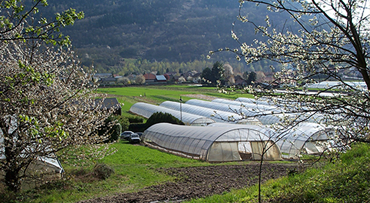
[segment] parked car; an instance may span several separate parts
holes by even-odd
[[[140,139],[142,139],[143,132],[135,132],[139,135]]]
[[[123,139],[129,140],[131,135],[135,132],[129,131],[124,131],[123,133],[122,131],[120,138]]]
[[[136,143],[140,143],[141,139],[140,140],[139,134],[135,133],[134,133],[130,135],[129,142],[133,144]]]

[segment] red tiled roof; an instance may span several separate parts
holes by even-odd
[[[142,75],[144,76],[146,80],[155,80],[156,78],[157,77],[153,74],[150,73]]]

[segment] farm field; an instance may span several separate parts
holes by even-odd
[[[164,202],[169,201],[178,202],[182,201],[201,202],[245,202],[256,201],[256,185],[258,178],[259,163],[251,161],[246,162],[210,163],[180,157],[153,149],[139,144],[133,145],[121,140],[108,146],[117,152],[99,160],[89,158],[88,165],[78,166],[78,160],[70,162],[60,160],[66,172],[63,180],[52,182],[41,187],[30,190],[20,194],[15,198],[10,196],[4,191],[4,187],[0,185],[0,197],[6,202],[86,202],[90,203],[101,202]],[[367,195],[364,185],[368,185],[367,179],[362,177],[368,177],[370,171],[363,168],[368,163],[369,147],[365,147],[359,152],[353,153],[361,159],[354,164],[338,165],[329,164],[324,171],[315,168],[308,171],[309,173],[298,174],[293,177],[287,176],[291,171],[295,171],[298,165],[294,162],[280,161],[264,163],[262,179],[267,183],[263,185],[263,196],[267,199],[271,198],[285,202],[298,202],[303,198],[309,202],[315,200],[334,200],[326,202],[335,202],[334,194],[320,192],[324,191],[340,191],[345,200],[353,200],[350,198],[358,198],[358,202],[370,199],[366,196],[343,196],[343,194],[356,194],[355,190]],[[127,114],[132,104],[139,102],[158,104],[164,101],[177,101],[181,97],[184,102],[193,98],[210,100],[216,97],[234,100],[239,97],[250,97],[250,95],[237,93],[225,94],[219,93],[215,88],[186,86],[152,86],[144,87],[104,88],[98,90],[112,97],[117,97],[121,103],[124,103],[124,115]],[[115,170],[109,178],[99,178],[93,169],[96,163],[105,165]],[[320,181],[324,178],[319,174],[330,174],[322,185]],[[353,178],[351,187],[341,187]],[[352,160],[350,153],[343,161]],[[335,181],[337,190],[331,190]],[[345,173],[338,177],[337,173],[343,173],[345,167]],[[319,182],[321,189],[316,189]],[[350,174],[361,174],[354,177]],[[299,191],[292,196],[293,191]],[[307,182],[311,184],[306,188]],[[339,161],[335,163],[343,163]]]
[[[215,190],[211,188],[199,193],[193,193],[197,189],[190,184],[198,184],[203,181],[204,177],[200,175],[209,167],[215,167],[220,166],[224,168],[222,173],[228,173],[229,170],[225,167],[237,165],[244,168],[247,163],[240,163],[212,164],[196,160],[188,159],[169,154],[140,145],[132,145],[125,141],[114,143],[109,146],[116,149],[116,153],[108,156],[101,160],[91,159],[87,165],[80,166],[78,160],[73,162],[64,160],[60,160],[66,172],[63,180],[40,187],[26,192],[15,199],[20,201],[31,202],[75,202],[88,199],[93,199],[118,194],[136,197],[138,192],[142,192],[145,188],[169,187],[174,185],[183,185],[175,182],[176,179],[181,179],[183,175],[187,176],[189,170],[182,171],[180,168],[193,168],[194,174],[199,174],[197,180],[196,178],[183,186],[196,189],[188,190],[186,197],[189,198],[202,197],[225,191],[235,187],[235,181],[232,183],[225,183],[223,187],[217,186],[211,179],[212,174],[208,176],[211,182],[202,186],[206,187],[213,185],[219,189]],[[164,101],[179,101],[180,95],[184,102],[191,98],[206,99],[212,99],[218,97],[234,99],[243,95],[238,93],[226,94],[218,93],[216,88],[193,86],[174,85],[170,86],[151,86],[139,87],[105,88],[99,89],[99,91],[108,95],[108,97],[117,97],[120,103],[124,103],[123,110],[123,116],[127,115],[131,105],[137,102],[145,102],[153,104],[159,104]],[[94,164],[99,163],[105,164],[114,169],[114,174],[110,177],[106,179],[99,179],[94,173]],[[145,189],[151,191],[142,196],[143,200],[152,198],[153,189]],[[169,192],[169,194],[164,193],[162,198],[171,198],[168,194],[177,196],[180,194]],[[238,187],[246,186],[244,182],[240,182]],[[3,192],[0,196],[8,198]],[[213,181],[218,181],[216,175]]]
[[[129,111],[130,107],[137,102],[144,102],[157,105],[165,101],[172,101],[179,102],[180,96],[185,103],[187,100],[196,98],[199,99],[211,100],[217,98],[224,98],[234,100],[239,97],[248,97],[252,98],[252,95],[246,94],[239,92],[233,92],[226,94],[218,92],[217,87],[206,87],[183,85],[170,85],[166,86],[155,86],[133,87],[106,88],[100,88],[98,92],[104,93],[108,95],[108,97],[116,97],[120,103],[124,103],[122,110],[125,112]]]
[[[98,163],[105,164],[114,169],[114,173],[109,178],[103,179],[98,178],[93,172],[94,160],[88,165],[81,167],[76,167],[74,163],[68,163],[61,160],[63,166],[66,171],[64,180],[52,182],[41,187],[26,192],[18,196],[17,200],[21,202],[148,202],[160,200],[177,199],[187,200],[204,197],[250,186],[255,184],[257,180],[258,163],[252,162],[235,162],[214,164],[180,157],[143,146],[129,144],[128,141],[122,141],[109,145],[117,149],[116,153],[98,161]],[[286,175],[289,170],[296,166],[285,162],[274,162],[265,165],[264,180],[275,178]],[[0,195],[6,198],[6,194],[3,193]]]

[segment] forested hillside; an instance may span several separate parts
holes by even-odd
[[[249,23],[243,24],[237,21],[238,9],[239,4],[237,0],[127,0],[50,0],[48,9],[41,13],[50,16],[54,13],[70,8],[85,12],[85,18],[77,22],[72,26],[62,31],[71,37],[73,46],[77,51],[83,64],[89,67],[93,65],[99,71],[120,72],[128,58],[135,59],[145,59],[151,62],[176,62],[180,63],[193,62],[194,60],[205,61],[208,51],[226,47],[234,48],[238,45],[231,37],[230,32],[232,28],[232,23],[236,22],[236,31],[243,40],[251,43],[256,37],[254,29]],[[269,13],[261,6],[252,6],[248,15],[249,20],[261,23]],[[217,54],[212,59],[213,61],[234,62],[232,54]],[[276,13],[271,17],[273,24],[280,25],[285,22],[286,16]],[[258,69],[268,69],[268,67],[258,64]],[[245,66],[243,72],[249,69]]]

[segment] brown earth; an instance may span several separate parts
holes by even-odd
[[[138,192],[121,194],[82,201],[85,203],[110,202],[180,202],[183,200],[189,200],[193,198],[199,198],[230,191],[232,189],[241,189],[258,183],[258,178],[259,164],[255,163],[252,163],[247,165],[228,165],[216,166],[194,167],[178,168],[160,169],[159,172],[165,173],[177,177],[176,182],[169,182],[159,185],[148,187],[143,190]],[[287,175],[291,171],[295,170],[296,165],[285,164],[265,163],[263,166],[263,181],[276,178]]]

